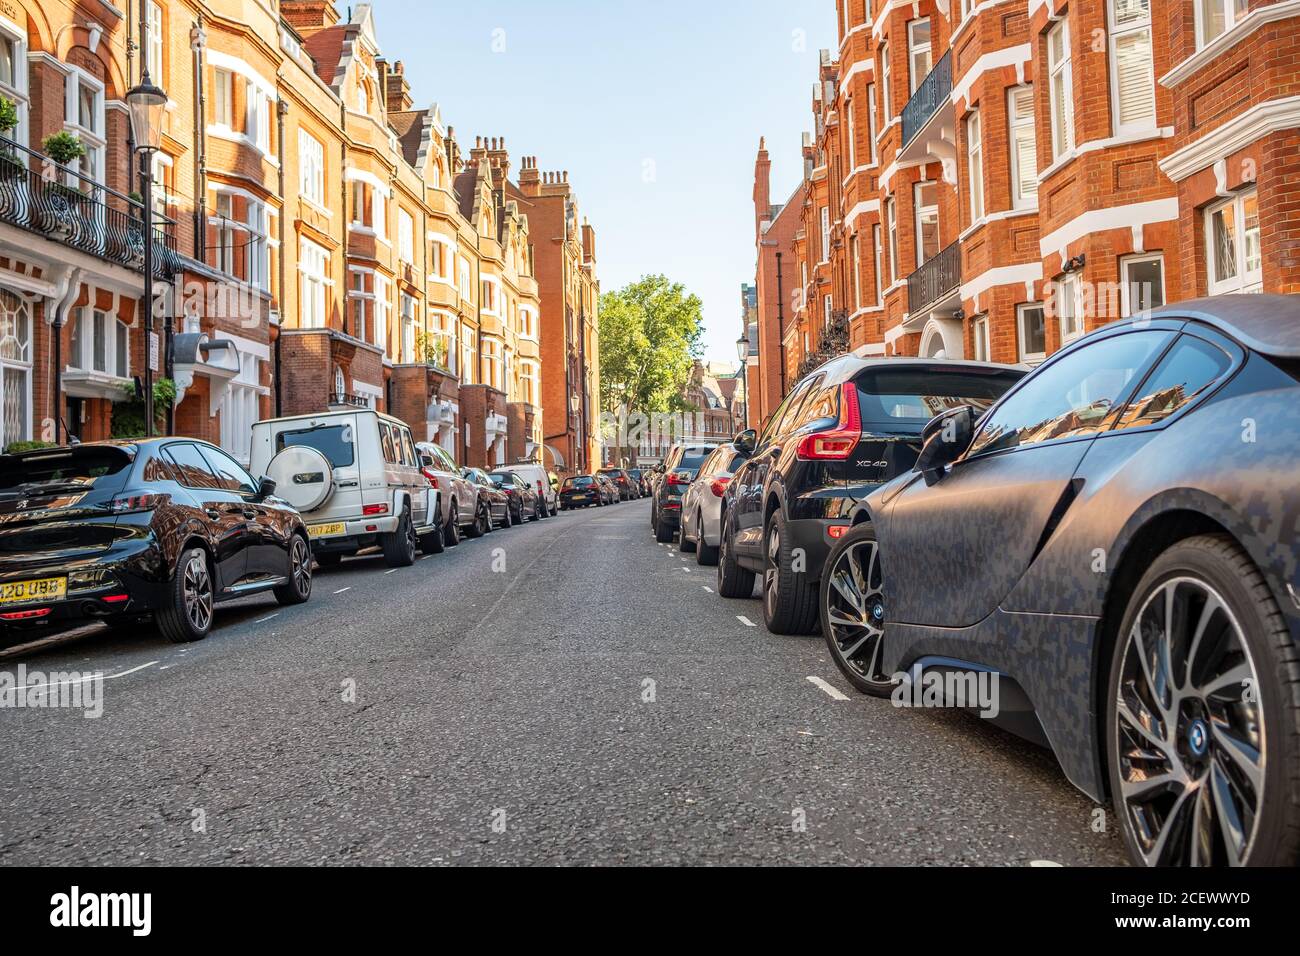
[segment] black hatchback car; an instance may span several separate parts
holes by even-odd
[[[855,525],[832,552],[821,593],[824,633],[833,658],[851,682],[868,693],[889,697],[905,676],[914,687],[937,671],[997,675],[1001,713],[985,715],[1051,747],[1069,780],[1096,800],[1110,799],[1133,860],[1144,865],[1300,864],[1300,357],[1300,296],[1233,295],[1180,302],[1101,329],[1054,355],[983,416],[961,407],[932,422],[916,470],[870,494],[848,517]]]
[[[838,537],[845,533],[857,502],[885,482],[911,469],[920,450],[923,427],[939,412],[960,406],[989,407],[1028,372],[1024,368],[986,363],[923,359],[863,359],[850,354],[828,361],[799,381],[769,419],[760,435],[749,429],[734,440],[738,449],[749,456],[732,478],[722,503],[717,592],[725,597],[750,598],[756,573],[763,575],[763,620],[773,633],[794,634],[812,633],[818,625],[817,588],[827,556]]]
[[[559,491],[560,510],[567,510],[579,507],[599,506],[603,503],[601,487],[592,475],[578,475],[565,478]]]
[[[165,439],[81,444],[0,456],[0,625],[8,634],[57,621],[100,620],[111,623],[152,614],[161,633],[175,643],[205,638],[211,628],[214,606],[224,600],[270,590],[281,604],[302,604],[311,596],[312,562],[306,527],[295,508],[274,496],[274,481],[257,481],[223,450],[197,439]]]

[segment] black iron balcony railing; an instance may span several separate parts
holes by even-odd
[[[905,147],[915,137],[945,102],[949,101],[952,90],[951,51],[948,51],[930,71],[911,97],[902,112],[902,140]]]
[[[356,395],[336,392],[330,394],[329,405],[336,406],[363,408],[369,407],[369,402],[365,397]]]
[[[908,291],[909,313],[916,314],[923,311],[960,286],[961,276],[961,255],[959,242],[953,242],[908,276]]]
[[[0,220],[134,270],[142,270],[144,257],[144,210],[142,204],[11,140],[0,137]],[[154,274],[162,278],[175,272],[179,264],[173,220],[154,213]]]

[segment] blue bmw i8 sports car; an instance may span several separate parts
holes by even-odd
[[[1000,690],[999,719],[1010,729],[1049,745],[1070,781],[1097,801],[1111,800],[1133,859],[1146,865],[1295,864],[1300,860],[1300,494],[1300,296],[1236,295],[1180,302],[1100,329],[1050,358],[977,419],[970,408],[951,409],[927,425],[916,469],[863,497],[821,575],[820,610],[827,647],[845,676],[862,692],[884,697],[933,671],[995,674]]]

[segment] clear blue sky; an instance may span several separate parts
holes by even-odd
[[[713,359],[735,361],[740,325],[740,283],[753,280],[752,174],[759,137],[765,135],[773,158],[773,199],[783,201],[800,178],[800,134],[812,124],[810,105],[820,48],[835,46],[835,4],[829,0],[666,0],[651,4],[629,0],[433,0],[377,0],[373,4],[382,52],[390,60],[403,60],[417,106],[438,103],[465,150],[477,135],[505,137],[516,170],[521,155],[537,155],[542,169],[568,169],[583,211],[597,230],[598,276],[607,292],[649,273],[662,272],[700,296],[704,304],[706,355]]]

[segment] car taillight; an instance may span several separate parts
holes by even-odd
[[[671,486],[688,485],[690,480],[687,475],[675,472],[667,475],[667,484]]]
[[[12,621],[23,620],[45,617],[50,614],[52,609],[47,608],[34,609],[0,614],[0,620]]]
[[[163,505],[169,500],[169,496],[164,494],[142,494],[135,495],[115,497],[106,504],[107,509],[116,514],[138,513],[152,511]]]
[[[438,479],[434,473],[429,469],[423,467],[422,473],[429,482],[432,488],[437,489],[439,488],[439,484]]]
[[[539,480],[536,484],[537,486],[537,492],[539,496],[544,496],[543,482]]]
[[[835,429],[808,434],[802,438],[797,449],[797,457],[801,460],[846,460],[861,440],[861,422],[856,385],[851,382],[842,383],[839,419]]]
[[[714,496],[720,498],[724,495],[725,490],[731,479],[730,477],[721,477],[713,480],[710,484],[711,491]]]
[[[389,505],[385,503],[381,504],[372,504],[363,506],[363,516],[369,516],[387,514],[389,510]]]

